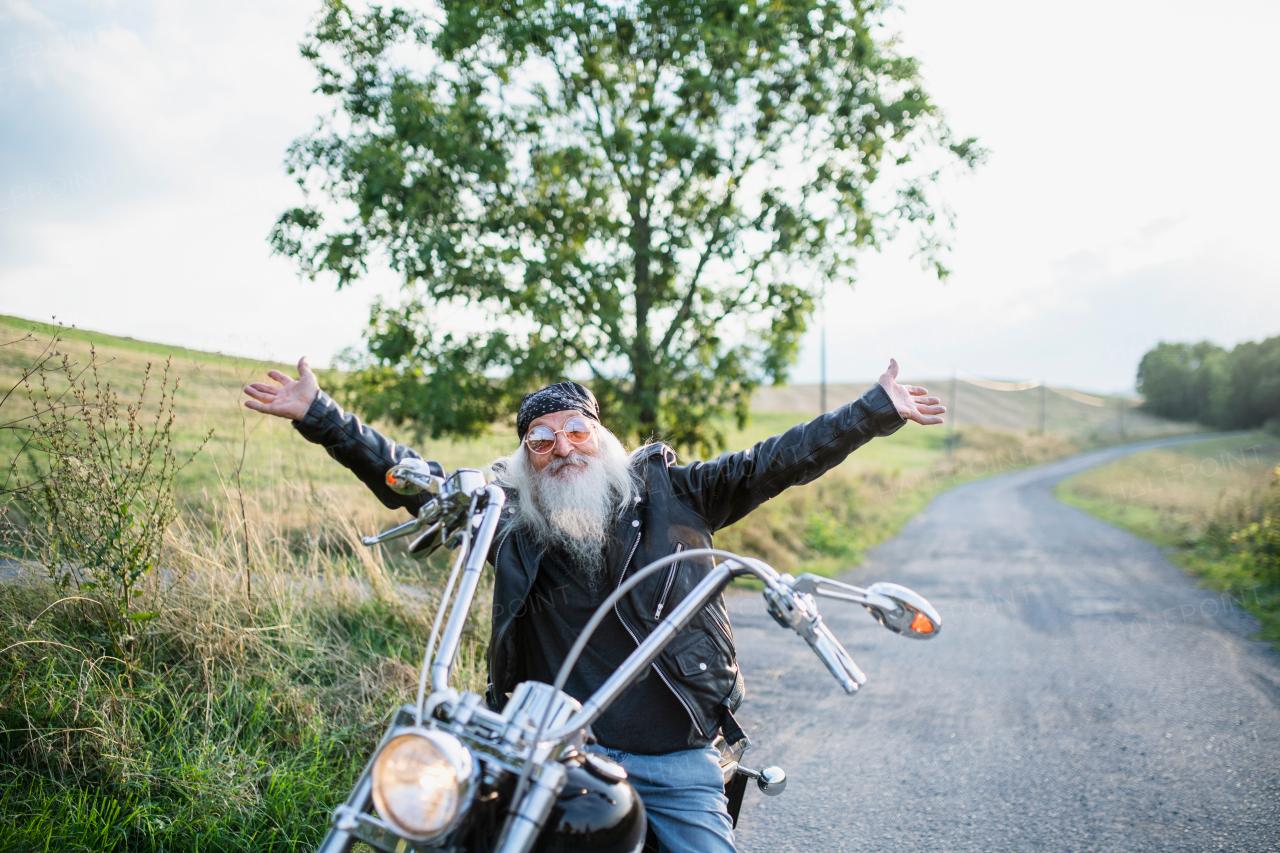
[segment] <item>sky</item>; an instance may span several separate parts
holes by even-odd
[[[920,58],[928,88],[958,134],[976,136],[992,152],[983,168],[945,184],[945,198],[958,215],[949,280],[940,284],[896,245],[862,259],[857,283],[833,288],[825,303],[827,378],[834,383],[870,380],[895,356],[908,377],[972,376],[1045,382],[1099,392],[1129,391],[1140,355],[1160,340],[1212,340],[1223,345],[1280,334],[1280,207],[1280,54],[1270,39],[1280,26],[1280,6],[1272,2],[1085,1],[1067,5],[988,0],[905,0],[892,20],[907,52]],[[0,312],[196,348],[288,361],[306,353],[318,365],[359,341],[371,300],[396,293],[397,280],[383,269],[349,290],[300,279],[290,261],[270,255],[266,237],[276,217],[301,199],[282,163],[288,143],[311,130],[326,104],[313,93],[314,73],[296,49],[317,6],[312,2],[226,0],[215,5],[143,1],[0,2]],[[820,373],[819,322],[806,338],[791,381],[815,382]]]

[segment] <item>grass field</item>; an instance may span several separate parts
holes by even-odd
[[[418,564],[392,549],[372,551],[358,544],[358,536],[400,519],[377,503],[348,473],[278,419],[259,416],[242,407],[240,387],[277,365],[66,329],[61,349],[82,367],[94,348],[103,377],[125,396],[136,395],[147,363],[157,370],[167,358],[180,381],[174,438],[178,451],[190,451],[212,430],[211,441],[174,483],[181,512],[165,540],[160,571],[148,575],[140,599],[153,614],[126,638],[103,626],[111,604],[100,590],[59,588],[35,566],[12,560],[0,568],[0,756],[0,850],[114,851],[292,851],[312,848],[380,733],[389,710],[408,698],[442,578],[440,563]],[[783,571],[836,572],[856,565],[865,549],[890,536],[937,492],[960,482],[1054,458],[1107,439],[1100,434],[1067,436],[966,426],[948,448],[947,431],[909,425],[890,438],[874,441],[819,481],[784,493],[717,537],[718,546],[764,558]],[[0,378],[13,385],[56,329],[12,318],[1,319]],[[466,442],[435,442],[420,450],[448,467],[483,465],[513,448],[509,423]],[[462,688],[481,688],[488,619],[483,595],[469,625],[457,681]],[[807,418],[804,411],[759,411],[745,429],[730,431],[729,446],[742,448]],[[2,424],[23,416],[29,406],[20,388],[4,402]],[[20,449],[16,433],[0,434],[0,449],[9,458]]]
[[[1234,514],[1240,506],[1255,503],[1268,488],[1274,467],[1280,463],[1280,439],[1258,431],[1239,435],[1139,453],[1072,477],[1059,485],[1055,494],[1064,500],[1159,545],[1176,548],[1198,539],[1212,521]]]
[[[174,484],[180,502],[193,512],[211,512],[220,502],[273,503],[286,513],[282,523],[297,539],[315,520],[316,501],[375,528],[401,519],[381,506],[357,481],[316,447],[302,440],[287,422],[253,413],[242,406],[242,387],[274,368],[293,373],[291,366],[176,348],[81,330],[69,330],[0,315],[0,340],[20,342],[0,349],[0,380],[11,385],[54,333],[62,335],[61,349],[80,365],[87,364],[92,346],[105,376],[124,398],[136,395],[147,363],[157,371],[168,358],[181,385],[175,404],[177,449],[193,449],[212,430],[212,439]],[[855,564],[861,551],[890,535],[937,491],[969,478],[1059,456],[1107,440],[1103,435],[1068,436],[1052,431],[1044,436],[972,425],[962,430],[949,454],[945,429],[909,425],[890,438],[872,441],[821,482],[785,494],[722,536],[724,546],[746,548],[790,571],[801,565],[829,573]],[[500,424],[469,441],[437,441],[416,449],[447,467],[480,466],[511,451],[514,441],[510,424]],[[727,430],[730,449],[746,447],[814,415],[816,411],[758,411],[745,428]],[[996,421],[1000,402],[1010,398],[997,395],[972,410]],[[292,504],[272,498],[279,489],[308,498]],[[10,455],[16,448],[13,435],[0,435],[0,451]],[[6,417],[23,403],[20,388],[5,406]],[[839,394],[862,388],[832,388],[831,405],[846,401]],[[1186,429],[1161,422],[1153,430]],[[320,372],[322,385],[333,375]]]
[[[1053,394],[1049,433],[1041,437],[1028,428],[1000,429],[994,424],[1026,422],[1030,398],[1023,392],[1008,394],[963,386],[966,417],[949,454],[946,427],[924,428],[910,424],[888,439],[876,440],[851,456],[831,480],[847,479],[838,489],[825,481],[784,496],[728,533],[726,543],[756,543],[768,549],[756,555],[791,567],[810,560],[826,571],[851,565],[850,558],[891,533],[931,495],[962,480],[1120,440],[1121,434],[1096,427],[1097,409]],[[93,346],[105,376],[123,397],[136,396],[146,364],[158,371],[168,358],[182,386],[175,405],[177,449],[194,449],[206,434],[213,433],[206,447],[180,475],[175,485],[180,503],[193,510],[208,511],[221,500],[260,501],[280,489],[321,499],[370,525],[388,524],[399,520],[318,448],[302,440],[286,421],[255,414],[242,406],[244,384],[263,379],[268,369],[296,372],[293,366],[183,349],[77,329],[68,330],[0,314],[0,341],[20,341],[0,349],[0,382],[8,388],[55,333],[63,338],[59,348],[83,366]],[[770,388],[760,390],[760,406],[744,429],[727,429],[728,448],[743,448],[817,414],[817,397],[811,386],[796,386],[796,393]],[[843,532],[859,545],[837,556],[804,546],[803,539],[757,534],[796,528],[794,514],[840,498],[860,501],[859,515],[833,514],[850,527]],[[416,449],[448,468],[483,465],[511,451],[514,441],[511,424],[500,424],[468,441],[436,441]],[[1194,429],[1130,413],[1127,439]],[[302,528],[315,521],[301,500],[295,509],[286,508],[285,527]],[[866,386],[833,386],[828,400],[833,407],[857,396]],[[0,450],[8,459],[16,448],[13,436],[0,434]],[[827,515],[799,526],[814,531],[831,527]],[[5,406],[6,418],[23,404],[20,388]],[[831,530],[808,538],[829,543],[842,532]],[[320,371],[321,387],[333,376]],[[931,389],[946,398],[947,387]],[[1071,429],[1054,430],[1055,422]]]
[[[1280,525],[1280,438],[1259,431],[1139,453],[1072,477],[1057,486],[1056,496],[1166,549],[1168,556],[1211,588],[1233,593],[1262,620],[1264,636],[1280,644],[1280,537],[1275,528]]]

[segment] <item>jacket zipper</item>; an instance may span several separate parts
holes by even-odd
[[[689,714],[691,720],[701,736],[707,737],[693,710],[686,700],[670,681],[656,661],[651,665],[663,682],[671,691]],[[626,573],[639,542],[640,534],[638,530],[632,547],[625,562],[616,588],[621,586],[625,578]],[[637,634],[626,621],[615,602],[614,607],[615,613],[634,642],[639,646],[640,642]]]
[[[728,644],[731,649],[735,647],[729,631],[726,626],[712,610],[708,607],[707,612],[711,620],[718,630],[718,631]]]
[[[679,564],[678,562],[669,567],[665,583],[655,614],[655,619],[661,619],[662,613],[668,596],[674,581],[675,573]],[[674,553],[679,553],[683,551],[685,547],[683,543],[677,543]]]

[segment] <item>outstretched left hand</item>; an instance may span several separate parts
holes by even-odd
[[[946,410],[937,397],[927,396],[927,389],[918,386],[897,384],[896,380],[899,370],[897,361],[891,358],[888,368],[878,379],[878,383],[886,392],[902,418],[924,425],[942,424],[944,420],[941,416]]]

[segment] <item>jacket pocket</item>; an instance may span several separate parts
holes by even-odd
[[[717,670],[723,667],[722,654],[712,637],[705,635],[698,640],[674,655],[679,670],[684,676],[689,677]]]
[[[676,575],[681,563],[678,561],[668,567],[660,593],[655,612],[655,619],[661,619],[668,598],[674,583]],[[681,553],[685,547],[683,543],[677,543],[671,554]]]

